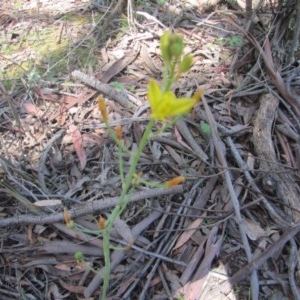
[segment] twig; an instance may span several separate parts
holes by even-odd
[[[223,291],[226,295],[226,291],[230,291],[233,285],[235,285],[247,277],[250,272],[257,269],[270,258],[274,256],[280,250],[284,247],[285,244],[297,234],[299,233],[300,229],[300,222],[292,227],[286,230],[282,236],[278,240],[265,250],[262,254],[251,261],[251,262],[241,269],[230,278],[221,284],[217,289],[219,291]],[[300,298],[295,298],[298,299]]]
[[[176,126],[184,138],[195,152],[195,153],[203,162],[207,162],[208,158],[208,157],[206,154],[195,140],[187,126],[184,120],[178,120],[176,124]]]
[[[242,28],[230,17],[223,18],[223,20],[229,23],[235,27],[239,31],[244,34],[247,38],[258,51],[262,58],[264,62],[266,68],[272,81],[276,87],[279,92],[287,101],[294,109],[298,116],[300,116],[300,101],[295,97],[289,93],[287,89],[283,79],[281,75],[275,68],[271,54],[270,43],[268,38],[265,39],[264,46],[264,50],[255,38],[254,36],[247,32]]]
[[[60,139],[63,134],[65,131],[65,129],[62,129],[56,133],[48,142],[46,145],[44,150],[40,158],[38,168],[38,177],[40,185],[43,191],[44,192],[49,194],[49,192],[46,186],[45,181],[44,174],[45,176],[45,166],[47,157],[49,152],[56,140]]]
[[[295,60],[295,52],[297,49],[299,44],[300,26],[300,0],[297,0],[296,10],[296,14],[294,18],[295,20],[295,22],[293,32],[293,39],[292,44],[290,48],[290,52],[288,58],[288,64],[290,64],[294,62]]]
[[[239,202],[236,195],[231,179],[231,175],[229,171],[227,162],[225,158],[225,149],[224,145],[220,139],[218,135],[216,123],[214,118],[206,101],[205,96],[203,96],[202,100],[207,117],[211,130],[212,137],[215,147],[218,159],[223,168],[228,191],[230,195],[233,207],[235,212],[237,224],[238,224],[245,251],[247,256],[248,262],[252,261],[252,255],[249,243],[247,237],[245,229],[243,220],[241,214]],[[258,299],[259,287],[256,270],[253,270],[251,277],[251,283],[252,299]]]
[[[0,219],[0,227],[3,227],[15,224],[49,224],[64,221],[64,212],[60,212],[49,215],[33,216],[35,215],[25,215],[15,216],[10,218]],[[82,206],[71,209],[69,212],[71,218],[74,219],[81,216],[99,212],[106,208],[113,207],[117,204],[119,197],[114,197],[101,200],[97,200],[89,202]],[[139,201],[148,198],[165,196],[166,195],[179,194],[184,192],[184,185],[179,185],[168,189],[163,188],[161,189],[153,189],[137,193],[131,198],[131,202]]]
[[[109,97],[109,98],[114,100],[124,107],[128,108],[128,107],[132,106],[132,103],[130,103],[127,94],[124,93],[117,90],[110,85],[105,83],[103,83],[92,76],[88,76],[88,75],[78,70],[76,70],[72,72],[71,76],[75,79],[79,80],[92,87]]]
[[[172,230],[168,231],[158,246],[156,252],[160,254],[165,255],[169,252],[172,246],[176,241],[176,239],[170,237],[173,235],[173,230],[177,224],[179,219],[182,214],[182,212],[184,209],[184,203],[185,205],[187,201],[189,201],[188,196],[185,200],[185,204],[184,202],[183,205],[179,207],[176,214],[173,219],[171,224],[167,227]],[[161,261],[160,259],[156,259],[156,261],[153,259],[151,264],[150,263],[149,267],[151,266],[151,271],[147,275],[147,279],[143,286],[143,288],[140,294],[138,300],[142,300],[146,299],[147,292],[152,280]]]
[[[262,194],[262,193],[256,184],[250,173],[247,165],[243,160],[239,152],[233,142],[231,138],[232,137],[227,137],[226,140],[227,144],[229,147],[233,156],[235,159],[239,167],[242,171],[243,172],[248,183],[253,190],[255,192],[261,195],[260,199],[263,203],[276,224],[280,225],[281,227],[285,227],[289,225],[290,225],[290,223],[283,219],[274,209]]]
[[[296,243],[294,239],[291,239],[290,242],[290,254],[288,264],[288,271],[289,281],[293,296],[294,296],[294,299],[300,299],[300,296],[299,289],[295,281],[295,277],[294,274],[297,261],[298,252]]]
[[[158,218],[160,217],[163,212],[162,208],[157,208],[156,210],[152,212],[149,216],[144,219],[139,223],[133,227],[132,232],[133,237],[136,238],[138,237],[140,233],[144,230]],[[89,298],[100,285],[103,279],[103,275],[105,270],[104,266],[93,279],[85,290],[83,295],[87,298]],[[112,271],[123,259],[127,251],[123,250],[115,250],[111,255],[111,262],[110,267]],[[134,196],[132,199],[133,200]]]

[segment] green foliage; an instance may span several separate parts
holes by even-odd
[[[216,39],[216,43],[219,45],[223,45],[236,48],[237,47],[241,46],[243,41],[242,37],[238,35],[233,35],[235,36],[229,36],[225,38],[220,38]]]
[[[83,259],[83,253],[80,251],[76,251],[78,252],[75,252],[74,256],[75,260],[80,261],[84,260]]]
[[[204,134],[208,136],[211,134],[211,128],[209,124],[205,123],[204,123],[200,125],[200,129],[202,132]]]
[[[124,91],[124,87],[123,84],[116,81],[113,81],[111,84],[114,88],[120,91]]]

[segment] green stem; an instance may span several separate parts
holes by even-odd
[[[174,83],[175,73],[175,69],[178,62],[176,61],[175,61],[171,64],[170,68],[167,81],[166,82],[164,85],[164,86],[163,92],[165,92],[170,90],[173,83]]]
[[[105,300],[107,292],[109,286],[110,270],[110,241],[109,239],[111,230],[115,220],[118,218],[127,205],[130,200],[130,195],[128,195],[136,170],[137,165],[142,152],[148,141],[153,127],[155,123],[155,120],[151,119],[146,128],[143,135],[138,148],[137,152],[133,155],[131,165],[127,176],[124,184],[122,187],[122,191],[116,206],[113,211],[106,223],[106,228],[102,231],[103,235],[103,246],[104,260],[105,264],[103,278],[103,287],[101,299]]]
[[[156,121],[151,119],[146,128],[143,135],[136,153],[133,156],[130,168],[127,176],[126,177],[125,184],[123,188],[115,209],[113,211],[107,223],[107,227],[110,228],[112,227],[115,220],[121,213],[120,209],[122,208],[124,200],[125,199],[132,182],[132,180],[136,171],[137,164],[140,157],[144,148],[146,145],[150,135],[153,127]],[[130,198],[128,198],[126,202],[128,202]]]
[[[101,298],[102,300],[106,300],[106,297],[109,285],[110,271],[110,239],[109,241],[110,234],[110,230],[104,229],[103,232],[103,244],[104,262],[105,264],[103,276],[103,281],[102,294]]]

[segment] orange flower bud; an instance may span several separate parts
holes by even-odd
[[[122,127],[119,125],[117,125],[115,129],[116,136],[118,140],[121,140],[122,138]]]
[[[65,206],[64,208],[64,219],[67,227],[71,229],[74,228],[75,224],[73,220],[72,221],[68,210]]]
[[[179,176],[177,177],[176,177],[166,182],[165,185],[166,188],[170,188],[174,186],[182,183],[185,182],[185,177],[183,176]]]
[[[98,225],[100,229],[104,230],[106,227],[106,219],[104,217],[100,216],[98,220]]]
[[[98,106],[102,116],[103,122],[107,123],[108,120],[107,107],[104,99],[103,96],[99,96],[98,99]]]

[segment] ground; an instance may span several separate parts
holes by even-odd
[[[84,1],[21,1],[3,1],[0,11],[1,40],[0,47],[0,144],[0,234],[1,243],[0,299],[99,299],[103,291],[105,240],[103,233],[114,210],[118,206],[122,187],[122,175],[127,176],[147,125],[152,120],[146,93],[150,78],[162,82],[163,64],[159,44],[161,35],[169,30],[184,37],[185,53],[193,56],[193,67],[177,81],[173,89],[177,97],[192,97],[198,89],[204,91],[202,99],[187,116],[165,129],[161,121],[155,123],[154,130],[158,132],[147,142],[139,160],[126,207],[114,223],[110,235],[110,272],[107,299],[300,299],[299,283],[298,234],[300,229],[299,192],[300,139],[299,56],[300,1],[253,1],[253,11],[246,11],[246,1]],[[120,130],[119,148],[109,132],[99,111],[99,101],[102,97],[106,103],[108,122],[113,130]],[[179,183],[168,188],[165,184],[178,177]]]

